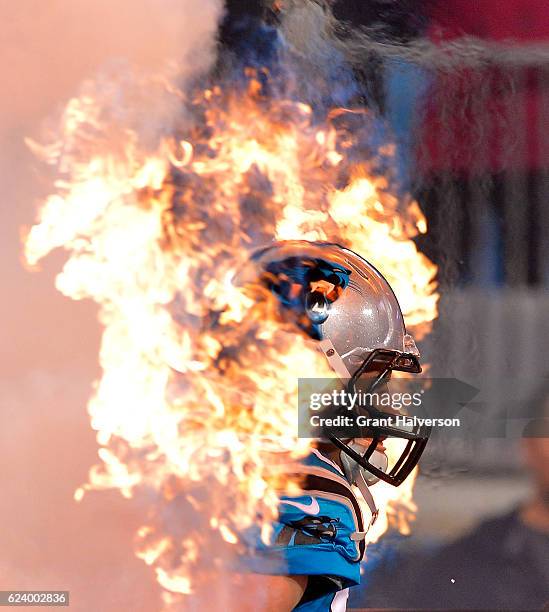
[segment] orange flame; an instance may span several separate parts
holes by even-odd
[[[335,240],[360,253],[383,272],[398,296],[411,332],[423,336],[436,316],[435,266],[417,250],[411,239],[427,225],[415,201],[401,202],[389,191],[387,178],[374,175],[374,160],[353,159],[354,133],[344,122],[357,114],[340,109],[320,123],[306,104],[262,99],[256,80],[246,93],[227,95],[216,87],[202,92],[190,105],[197,117],[192,127],[183,126],[151,148],[143,144],[138,133],[124,124],[123,113],[112,118],[91,92],[70,101],[63,116],[59,140],[46,147],[29,142],[34,151],[60,171],[55,193],[46,200],[24,246],[27,261],[33,265],[58,246],[68,251],[69,258],[57,279],[57,289],[74,299],[91,298],[100,305],[100,321],[104,329],[99,359],[103,373],[89,405],[92,426],[97,432],[101,464],[91,469],[89,482],[74,494],[80,500],[86,489],[117,488],[126,496],[146,490],[155,515],[138,533],[138,556],[154,567],[160,584],[169,592],[190,593],[207,537],[238,547],[238,533],[254,522],[258,510],[268,526],[277,507],[276,486],[266,468],[274,455],[305,456],[312,441],[295,438],[297,377],[327,377],[332,375],[321,355],[312,351],[306,340],[276,321],[269,300],[258,301],[232,284],[232,278],[252,247],[276,239]],[[404,532],[413,513],[412,478],[398,489],[379,483],[373,492],[381,498],[382,514],[368,537],[375,541],[391,522]],[[174,503],[184,518],[191,511],[204,517],[181,533],[167,525],[162,511]],[[375,156],[391,156],[387,147]],[[173,95],[183,97],[172,85]]]

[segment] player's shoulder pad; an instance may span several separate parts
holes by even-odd
[[[364,523],[361,508],[352,488],[337,465],[316,451],[312,453],[299,463],[299,470],[294,473],[287,472],[289,476],[294,476],[299,483],[303,493],[299,495],[280,495],[279,521],[290,528],[281,531],[279,537],[290,538],[292,533],[295,540],[306,541],[305,534],[311,537],[317,536],[324,541],[333,532],[335,541],[348,551],[353,550],[353,560],[358,561],[363,557],[365,547],[363,540],[355,541],[354,534],[364,532]],[[295,533],[296,528],[302,532],[296,536]]]

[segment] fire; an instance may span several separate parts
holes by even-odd
[[[396,488],[381,480],[372,487],[372,492],[381,510],[377,520],[369,530],[366,536],[366,544],[377,542],[390,525],[401,533],[406,535],[410,534],[410,524],[414,519],[417,508],[413,500],[413,489],[417,473],[417,466],[405,482]],[[390,466],[399,458],[399,453],[389,439],[384,442]],[[366,506],[362,503],[365,516],[368,516]],[[357,499],[362,500],[359,494]],[[366,558],[368,553],[366,549]]]
[[[33,266],[58,246],[68,251],[68,259],[55,284],[60,291],[73,299],[91,298],[99,304],[103,335],[99,358],[103,373],[88,407],[102,462],[91,470],[89,482],[75,493],[79,500],[87,489],[118,488],[125,496],[145,495],[152,512],[137,536],[137,554],[154,568],[160,584],[170,592],[190,593],[205,550],[239,549],[239,533],[254,523],[257,511],[262,514],[264,532],[277,507],[276,485],[266,467],[281,457],[299,458],[308,452],[311,441],[296,438],[297,377],[327,377],[332,375],[321,355],[312,351],[307,341],[276,321],[270,299],[259,300],[231,282],[250,249],[275,239],[330,240],[349,246],[377,266],[393,285],[413,334],[423,336],[436,316],[435,266],[417,250],[411,238],[427,228],[416,202],[402,202],[391,193],[389,179],[378,172],[379,162],[391,157],[390,147],[366,155],[362,141],[374,119],[367,114],[338,109],[321,121],[305,103],[264,98],[259,83],[251,73],[248,90],[228,94],[216,86],[203,91],[188,102],[193,117],[151,145],[124,122],[124,113],[107,113],[92,89],[69,103],[62,118],[59,138],[49,146],[28,145],[58,172],[55,192],[45,201],[25,243],[26,260]],[[404,531],[413,508],[411,479],[398,490],[380,483],[373,489],[382,502],[382,514],[368,537],[375,541],[391,522]],[[183,526],[178,524],[191,514],[200,518]],[[172,83],[170,93],[185,98]]]

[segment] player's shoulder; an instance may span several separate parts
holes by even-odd
[[[314,448],[311,453],[300,461],[299,481],[302,492],[297,495],[280,495],[278,522],[285,527],[278,534],[278,544],[308,543],[312,544],[331,543],[339,553],[352,562],[358,562],[364,553],[363,544],[360,535],[365,531],[363,518],[360,505],[352,488],[337,465]]]
[[[276,466],[289,476],[288,481],[299,482],[300,489],[296,494],[295,489],[279,492],[278,517],[273,521],[268,543],[258,537],[253,539],[253,549],[246,559],[247,570],[260,573],[316,576],[310,583],[321,585],[324,593],[334,592],[360,582],[360,563],[364,550],[363,534],[364,526],[360,506],[351,487],[339,467],[315,449],[310,454],[296,462]]]
[[[333,509],[344,508],[349,510],[357,527],[362,523],[362,516],[361,509],[353,489],[348,482],[339,466],[316,449],[312,449],[310,453],[301,460],[296,475],[304,495],[317,499],[318,503]],[[291,498],[282,494],[281,499],[286,500]]]
[[[302,466],[318,468],[319,470],[323,470],[331,474],[334,474],[340,478],[346,479],[340,467],[333,461],[323,454],[316,448],[312,448],[309,454],[304,457],[300,462]]]

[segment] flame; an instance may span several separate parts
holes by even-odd
[[[366,544],[377,542],[390,526],[405,535],[409,535],[411,530],[411,524],[415,518],[417,507],[413,500],[413,490],[418,471],[417,466],[405,481],[398,488],[381,481],[372,486],[372,493],[378,506],[381,510],[375,523],[371,526],[366,535]],[[394,465],[401,454],[391,439],[386,439],[384,443],[389,461],[389,465]],[[357,497],[363,508],[363,513],[367,516],[367,506],[358,492]]]
[[[58,246],[70,254],[55,286],[72,299],[92,298],[100,307],[99,316],[103,331],[100,353],[102,376],[89,403],[90,422],[97,433],[100,463],[90,471],[89,482],[74,494],[80,500],[87,489],[117,488],[127,497],[143,492],[152,514],[137,535],[137,554],[155,570],[159,583],[169,592],[190,593],[208,540],[238,550],[240,534],[261,515],[265,534],[277,508],[276,484],[265,467],[278,457],[300,458],[309,452],[311,440],[296,439],[296,377],[331,377],[329,367],[302,337],[276,320],[270,299],[258,300],[232,283],[233,276],[252,248],[274,239],[335,240],[362,254],[384,273],[398,296],[411,332],[420,337],[428,332],[436,315],[435,266],[417,250],[411,238],[426,231],[426,222],[415,201],[398,199],[390,191],[390,180],[375,169],[393,154],[389,146],[365,156],[360,143],[373,117],[339,108],[320,121],[306,103],[263,98],[258,80],[250,73],[249,90],[228,93],[215,86],[198,93],[189,103],[193,118],[156,142],[144,144],[138,132],[124,124],[124,113],[108,113],[93,90],[69,102],[62,118],[59,137],[48,147],[28,141],[32,149],[58,172],[54,193],[45,201],[25,241],[25,258],[33,266]],[[368,538],[375,541],[391,523],[406,531],[411,513],[413,478],[398,489],[379,483],[374,492],[381,497],[382,514]],[[201,517],[183,529],[178,523],[191,512]],[[184,97],[172,83],[169,92]]]

